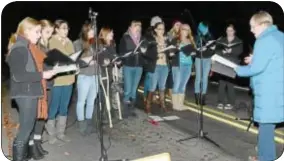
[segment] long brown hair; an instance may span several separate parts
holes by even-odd
[[[181,41],[181,32],[184,26],[188,27],[189,31],[188,29],[188,33],[187,37],[190,41],[190,42],[194,47],[195,49],[196,47],[196,43],[195,45],[194,37],[192,35],[192,31],[189,25],[187,24],[182,24],[178,34],[178,45]]]
[[[91,24],[89,22],[85,22],[82,26],[79,36],[80,38],[83,42],[83,50],[85,51],[89,50],[89,49],[91,45],[93,41],[94,43],[94,39],[89,39],[88,36],[88,32],[93,29]]]
[[[107,35],[113,31],[111,28],[107,27],[103,27],[103,29],[102,27],[99,33],[99,38],[98,36],[99,40],[99,43],[103,45],[114,45],[114,40],[110,41],[112,42],[107,42],[106,39]]]

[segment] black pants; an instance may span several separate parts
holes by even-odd
[[[37,115],[37,111],[38,99],[36,98],[16,98],[15,100],[19,108],[19,125],[20,123],[19,129],[17,135],[15,139],[16,141],[20,141],[24,143],[25,144],[27,144],[29,140],[33,138],[33,133],[35,129],[36,119]]]
[[[223,104],[227,103],[233,105],[235,104],[235,95],[234,84],[231,82],[227,80],[220,79],[219,82],[218,99],[218,103],[222,103]],[[227,98],[227,102],[225,102],[226,94],[227,93]],[[227,91],[226,93],[226,86],[227,87]]]

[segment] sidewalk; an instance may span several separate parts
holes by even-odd
[[[194,139],[181,144],[176,142],[177,140],[189,136],[187,134],[172,128],[171,126],[161,121],[158,125],[153,125],[147,121],[147,115],[145,115],[143,111],[137,110],[138,118],[134,119],[125,120],[115,123],[113,129],[109,129],[109,127],[105,126],[105,139],[104,143],[106,148],[110,147],[108,151],[108,156],[109,160],[114,159],[134,159],[166,152],[170,153],[172,161],[236,161],[239,160],[226,154],[218,148],[208,142],[200,141]],[[48,143],[44,143],[43,147],[51,153],[42,161],[80,161],[78,160],[87,161],[91,161],[98,160],[100,156],[100,145],[97,134],[82,138],[76,128],[76,124],[67,129],[67,135],[73,140],[69,143],[58,145],[49,145]],[[8,154],[7,146],[8,146],[7,137],[5,133],[5,129],[2,129],[2,148],[4,153]],[[69,125],[73,123],[75,119],[75,110],[74,103],[77,99],[74,99],[70,108],[69,117]],[[8,108],[11,114],[11,118],[17,121],[17,113],[15,109],[10,108],[10,106],[7,102],[3,101]],[[4,100],[8,98],[5,96]],[[110,136],[110,142],[108,141]]]

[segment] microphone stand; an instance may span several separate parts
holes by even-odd
[[[199,118],[199,129],[198,133],[192,136],[193,137],[189,137],[182,139],[181,139],[176,142],[181,142],[189,140],[196,138],[206,140],[210,142],[216,146],[219,147],[221,146],[219,145],[215,142],[209,138],[207,137],[208,133],[209,132],[204,132],[203,127],[204,123],[202,122],[204,121],[203,116],[203,100],[202,98],[203,80],[204,82],[203,77],[203,35],[201,34],[199,38],[201,46],[200,47],[200,78],[200,82],[199,86],[201,91],[199,94],[199,103],[198,101],[200,111]],[[191,18],[193,22],[193,24],[195,24],[193,18],[190,13],[189,11],[188,11]],[[195,79],[197,79],[196,77]]]
[[[98,65],[99,56],[98,58],[99,53],[98,48],[98,44],[97,25],[97,19],[98,14],[97,12],[93,12],[91,8],[89,10],[89,18],[91,19],[91,23],[92,27],[94,30],[95,46],[95,50],[93,53],[94,60],[97,60],[97,64],[95,65],[94,66],[96,72],[98,76],[98,96],[98,100],[96,104],[97,107],[97,119],[98,123],[97,123],[99,131],[99,136],[101,152],[101,157],[100,155],[99,161],[128,161],[128,159],[112,160],[108,160],[107,151],[105,147],[104,146],[104,141],[103,134],[104,136],[103,129],[103,120],[102,122],[103,114],[103,110],[106,110],[102,108],[102,100],[100,83],[99,78],[100,80],[101,71],[99,63]],[[98,107],[97,105],[98,103],[99,105]],[[103,85],[102,83],[101,86]]]

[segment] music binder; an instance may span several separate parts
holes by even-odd
[[[213,55],[211,59],[212,61],[212,65],[211,69],[212,71],[220,74],[231,78],[235,78],[236,77],[236,73],[234,69],[237,65],[237,64],[227,59],[226,59],[219,55],[215,54],[216,55]]]

